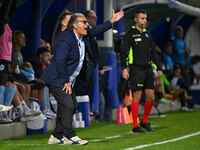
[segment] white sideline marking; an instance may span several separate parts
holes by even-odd
[[[187,135],[177,138],[165,141],[153,143],[151,144],[142,145],[134,147],[126,148],[128,149],[122,149],[125,150],[133,150],[142,148],[151,146],[155,145],[159,145],[167,143],[176,141],[188,138],[194,136],[199,135],[200,133],[200,132],[198,132],[191,134]]]
[[[105,137],[105,139],[111,139],[120,137],[120,135],[116,135],[116,136],[109,137]]]
[[[95,139],[95,140],[88,141],[91,142],[101,142],[103,140],[99,139]]]
[[[122,136],[120,135],[115,135],[117,136],[106,137],[104,138],[105,140],[117,138]],[[88,141],[91,142],[101,142],[103,140],[99,139],[95,139],[95,140]]]

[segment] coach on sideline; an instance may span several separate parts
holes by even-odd
[[[58,104],[56,127],[47,144],[54,144],[77,145],[84,145],[88,143],[88,141],[80,139],[76,134],[72,126],[73,114],[77,108],[77,102],[75,97],[75,93],[73,91],[73,87],[75,80],[79,73],[82,67],[85,54],[85,43],[87,44],[87,37],[85,42],[83,41],[83,36],[88,34],[88,36],[95,36],[111,28],[113,23],[119,20],[123,16],[123,12],[119,12],[115,14],[113,10],[111,19],[103,24],[97,26],[92,30],[88,31],[88,21],[83,14],[77,13],[72,16],[68,24],[67,30],[63,31],[59,37],[58,42],[57,40],[55,52],[50,64],[42,74],[41,79],[48,85],[50,90],[53,94]]]

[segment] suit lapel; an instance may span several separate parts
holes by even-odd
[[[90,56],[90,58],[94,59],[93,58],[94,56],[93,55],[90,43],[89,39],[86,35],[86,39],[84,36],[84,39],[83,39],[85,43],[85,51],[87,51]]]

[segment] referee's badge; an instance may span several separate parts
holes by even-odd
[[[146,32],[145,35],[148,39],[149,37],[149,36]]]

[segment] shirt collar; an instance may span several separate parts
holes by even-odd
[[[82,35],[79,39],[77,35],[74,31],[73,31],[75,35],[77,40],[80,41],[82,41],[82,37],[83,37]]]

